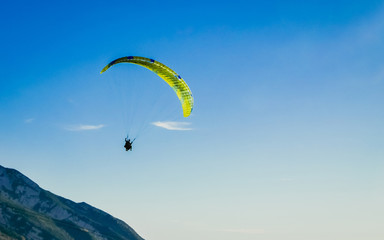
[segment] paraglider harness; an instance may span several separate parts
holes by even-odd
[[[126,150],[127,152],[128,150],[132,151],[132,145],[136,138],[131,141],[128,137],[128,135],[125,139],[125,143],[124,147]]]

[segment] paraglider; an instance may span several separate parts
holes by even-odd
[[[126,139],[125,137],[125,142],[124,149],[125,147],[126,151],[130,151],[128,150],[132,151],[132,145],[135,139],[134,139],[131,141],[128,137]]]
[[[107,70],[114,65],[121,63],[130,63],[142,66],[150,70],[155,73],[161,78],[173,89],[177,96],[182,106],[183,114],[184,117],[189,117],[193,109],[194,101],[191,90],[186,83],[175,71],[163,64],[159,62],[149,58],[134,56],[128,56],[126,57],[122,57],[112,61],[102,69],[101,74]],[[126,151],[131,150],[132,152],[132,143],[134,142],[127,138],[126,137],[124,146]]]
[[[145,67],[150,70],[154,72],[166,82],[176,93],[182,105],[183,112],[183,116],[187,117],[191,114],[193,107],[194,99],[193,101],[192,93],[185,81],[174,71],[170,68],[163,64],[155,60],[143,57],[131,56],[119,58],[111,62],[106,66],[102,69],[101,73],[105,72],[108,69],[112,66],[119,63],[130,63],[139,65]]]

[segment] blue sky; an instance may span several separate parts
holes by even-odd
[[[76,1],[64,3],[19,1],[5,3],[0,11],[2,35],[0,42],[2,47],[0,93],[0,165],[18,169],[46,189],[78,202],[83,201],[106,211],[128,223],[144,238],[163,240],[189,239],[230,240],[325,239],[332,240],[383,239],[384,233],[381,227],[384,220],[383,195],[384,85],[384,7],[381,1],[240,1],[233,2],[213,1],[194,1],[190,3],[141,1]],[[151,82],[138,104],[148,104],[163,83],[153,73],[134,65],[117,66],[100,76],[99,71],[113,59],[128,55],[150,57],[170,66],[187,81],[195,97],[195,106],[191,117],[184,120],[170,114],[169,120],[187,122],[192,131],[172,131],[150,126],[135,143],[133,152],[126,153],[122,147],[126,127],[123,123],[126,113],[113,90],[113,83],[129,78]],[[179,107],[173,95],[169,90],[161,102]],[[82,126],[92,126],[90,130],[74,131]]]

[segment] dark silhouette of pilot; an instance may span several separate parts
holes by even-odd
[[[128,150],[132,151],[132,146],[133,140],[131,143],[131,140],[127,138],[125,138],[125,143],[124,147],[126,150],[127,152]]]

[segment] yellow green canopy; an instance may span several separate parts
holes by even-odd
[[[111,62],[106,66],[102,69],[101,73],[105,72],[109,68],[114,65],[120,63],[130,63],[139,65],[145,67],[150,70],[154,72],[159,76],[167,83],[171,86],[176,93],[182,105],[184,117],[188,117],[192,111],[194,102],[191,91],[185,81],[174,71],[165,65],[155,60],[143,57],[132,56],[125,57],[119,58]]]

